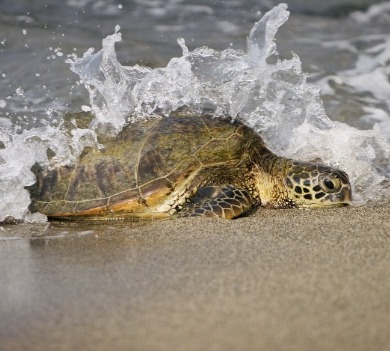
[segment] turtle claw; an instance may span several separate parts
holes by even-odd
[[[244,189],[239,189],[232,186],[206,186],[199,189],[193,198],[189,200],[177,214],[178,217],[217,217],[225,219],[230,219],[235,218],[244,214],[250,210],[253,204],[253,201],[248,191]]]

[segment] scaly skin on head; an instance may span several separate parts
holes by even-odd
[[[287,187],[291,196],[293,197],[297,207],[306,208],[328,207],[337,206],[342,206],[350,204],[352,199],[351,192],[351,186],[347,174],[342,171],[325,165],[309,163],[305,162],[291,161],[291,165],[288,171],[286,181]]]
[[[253,170],[255,174],[256,187],[260,197],[262,206],[276,208],[313,208],[342,206],[350,204],[351,200],[351,186],[347,175],[345,172],[323,165],[305,162],[296,161],[276,156],[270,152],[268,153],[263,153],[259,159],[254,164]]]
[[[311,208],[348,205],[351,201],[351,186],[346,173],[342,171],[323,165],[305,162],[296,161],[278,156],[272,153],[265,145],[261,138],[250,129],[244,127],[244,139],[246,142],[244,155],[249,161],[248,171],[251,175],[246,181],[245,186],[251,194],[255,201],[265,207],[278,208]]]

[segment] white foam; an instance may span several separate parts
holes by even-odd
[[[337,94],[335,87],[344,91],[353,96],[356,102],[363,103],[362,109],[367,113],[359,118],[369,121],[380,121],[383,134],[390,139],[389,126],[390,122],[390,84],[389,80],[390,72],[390,37],[386,34],[377,34],[373,35],[364,35],[356,38],[347,45],[338,41],[323,42],[322,45],[331,48],[339,48],[342,46],[357,55],[357,60],[353,68],[328,75],[320,79],[317,83],[321,88],[322,94],[326,94],[333,95]]]
[[[4,220],[7,216],[11,216],[17,219],[23,219],[38,222],[45,217],[39,216],[31,216],[27,210],[31,200],[28,191],[23,187],[33,185],[35,181],[35,175],[31,172],[31,168],[36,162],[48,167],[69,164],[76,161],[85,146],[98,147],[95,133],[88,129],[83,129],[75,128],[69,137],[67,132],[60,127],[47,126],[24,131],[21,133],[15,133],[10,127],[2,126],[0,132],[0,139],[5,147],[0,150],[0,221]],[[50,161],[46,153],[49,148],[56,154]]]
[[[67,6],[75,8],[82,8],[82,9],[90,7],[92,11],[101,14],[99,15],[112,16],[119,15],[121,8],[122,10],[122,5],[117,5],[116,1],[110,0],[99,1],[91,0],[66,0]]]
[[[373,23],[373,22],[386,24],[390,23],[390,2],[386,1],[376,4],[370,6],[368,10],[364,12],[359,11],[353,12],[350,16],[351,19],[358,23],[364,24]]]

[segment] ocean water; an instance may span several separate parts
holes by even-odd
[[[390,141],[390,2],[358,1],[306,1],[289,1],[288,5],[270,1],[219,1],[214,4],[204,1],[173,0],[125,1],[115,0],[85,1],[5,1],[0,6],[0,221],[8,216],[29,221],[43,221],[45,217],[28,213],[29,195],[24,187],[34,183],[35,179],[30,169],[37,162],[50,167],[74,162],[85,146],[99,147],[96,137],[101,132],[117,132],[129,120],[167,114],[184,104],[197,112],[207,109],[217,115],[226,114],[239,118],[259,132],[273,151],[283,156],[306,160],[318,160],[347,171],[353,184],[355,205],[390,201]],[[63,127],[64,111],[92,111],[96,117],[88,128],[75,127],[70,135]]]

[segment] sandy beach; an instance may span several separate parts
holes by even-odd
[[[63,224],[2,226],[0,233],[0,347],[1,351],[20,350],[303,350],[390,350],[390,205],[375,207],[352,207],[321,210],[261,210],[251,216],[232,221],[198,219],[164,220],[144,224],[114,223],[99,225]]]

